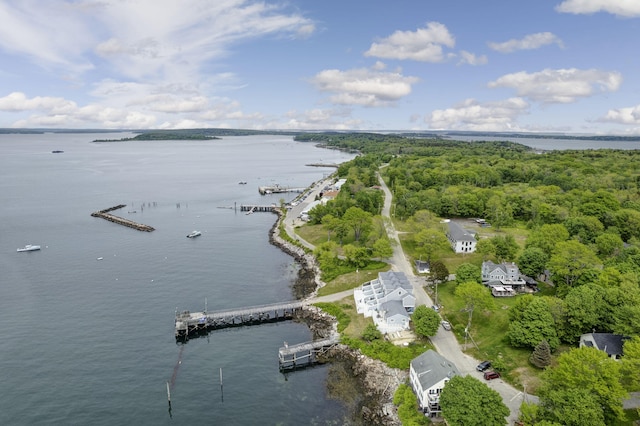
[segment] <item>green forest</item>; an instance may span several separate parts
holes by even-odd
[[[365,266],[369,258],[382,257],[389,251],[377,221],[383,200],[376,173],[380,173],[393,193],[393,218],[396,228],[402,231],[403,250],[413,259],[429,260],[434,275],[441,268],[458,276],[454,282],[440,282],[440,299],[460,341],[468,316],[460,312],[473,284],[480,286],[480,266],[484,260],[516,262],[523,273],[539,280],[539,292],[489,302],[479,307],[469,333],[478,341],[471,353],[478,357],[493,356],[505,379],[518,386],[529,385],[528,391],[540,397],[541,404],[523,407],[523,424],[626,424],[639,416],[635,410],[623,411],[622,400],[640,387],[640,150],[565,150],[540,153],[515,142],[462,142],[434,137],[413,137],[398,135],[325,133],[297,135],[295,139],[319,143],[327,147],[358,152],[356,159],[340,166],[337,175],[348,180],[337,199],[311,211],[311,224],[333,237],[316,254],[337,263],[335,253],[347,254],[345,261]],[[467,219],[482,218],[491,224],[491,228],[478,228],[476,253],[456,256],[447,244],[442,219]],[[595,332],[625,335],[624,354],[619,361],[611,359],[595,348],[577,348],[580,335]],[[429,277],[433,284],[443,277]]]

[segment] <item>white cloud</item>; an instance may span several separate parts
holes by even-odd
[[[596,91],[615,91],[619,88],[622,81],[621,73],[601,71],[596,69],[584,70],[573,69],[546,69],[542,71],[533,73],[522,72],[507,74],[488,84],[491,88],[505,87],[515,89],[518,96],[527,97],[535,101],[546,103],[569,103],[574,102],[579,98],[592,96]]]
[[[530,34],[521,39],[511,39],[505,42],[498,43],[496,42],[489,42],[488,46],[492,49],[502,53],[509,53],[520,50],[530,50],[537,49],[546,45],[556,44],[560,47],[563,47],[562,40],[552,33],[548,32],[542,32],[540,33]]]
[[[451,48],[455,46],[455,39],[449,32],[445,25],[437,22],[429,22],[425,28],[420,28],[415,31],[397,31],[388,37],[380,40],[376,43],[373,43],[367,52],[365,52],[365,56],[404,60],[408,59],[417,61],[428,62],[440,62],[444,61],[446,57],[443,53],[443,46]]]
[[[640,17],[640,2],[636,0],[565,0],[555,8],[559,12],[577,14],[591,14],[599,12],[605,12],[623,17]]]
[[[404,76],[399,72],[382,72],[377,69],[372,70],[363,68],[344,71],[334,69],[324,70],[319,73],[311,80],[319,90],[333,93],[330,99],[334,104],[351,105],[358,105],[370,107],[385,106],[392,104],[401,98],[411,93],[412,85],[418,81],[417,77]]]
[[[608,122],[629,125],[640,125],[640,105],[635,105],[637,106],[609,110],[605,115],[605,116],[595,121]]]
[[[14,92],[4,97],[0,98],[0,111],[11,111],[13,112],[33,110],[48,111],[54,114],[58,114],[72,111],[77,109],[76,103],[63,98],[49,97],[42,97],[38,96],[33,98],[28,98],[24,93],[18,92]]]
[[[480,65],[484,65],[488,62],[488,58],[484,55],[478,56],[469,52],[462,50],[459,55],[461,59],[458,64]]]
[[[349,130],[358,129],[362,123],[361,120],[355,119],[351,117],[351,110],[347,108],[339,108],[337,109],[314,109],[303,111],[289,111],[286,115],[284,122],[276,121],[269,123],[266,127],[271,129],[330,130]]]
[[[153,126],[156,120],[155,116],[141,111],[117,108],[96,104],[92,104],[80,107],[74,102],[63,98],[43,97],[28,98],[24,93],[14,92],[0,99],[0,111],[20,112],[29,111],[37,111],[37,113],[13,123],[13,127],[54,127],[58,126],[71,128],[81,126],[85,127],[124,128],[148,128]]]
[[[211,81],[212,70],[211,62],[226,56],[235,45],[263,37],[307,37],[315,31],[315,23],[282,4],[270,4],[257,0],[140,0],[132,1],[110,0],[90,1],[60,0],[53,2],[45,2],[38,0],[0,2],[0,49],[10,53],[15,57],[29,60],[47,70],[54,70],[61,76],[83,84],[79,77],[88,78],[108,74],[123,84],[185,84],[198,85],[202,88]],[[82,73],[93,69],[93,74]]]
[[[515,130],[518,128],[515,122],[518,116],[529,113],[529,104],[524,100],[520,98],[511,98],[506,100],[486,103],[482,104],[473,99],[469,99],[454,107],[442,110],[436,110],[424,119],[431,129],[458,130],[491,131],[496,131]]]
[[[83,20],[75,7],[71,3],[59,1],[53,2],[43,2],[35,0],[23,0],[19,2],[0,2],[0,48],[19,56],[24,56],[45,69],[60,68],[72,73],[83,72],[93,68],[91,60],[85,57],[84,53],[89,50],[95,41],[91,30]]]
[[[110,36],[96,46],[96,53],[109,60],[123,76],[137,77],[160,74],[166,77],[176,77],[195,72],[206,62],[226,55],[231,45],[264,36],[277,36],[306,37],[316,30],[312,21],[294,13],[287,14],[278,6],[250,0],[191,0],[179,2],[172,0],[138,0],[131,2],[106,0],[100,14],[95,16]]]

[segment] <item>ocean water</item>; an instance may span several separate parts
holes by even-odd
[[[309,163],[339,163],[354,156],[297,142],[286,136],[227,137],[213,141],[185,141],[90,143],[95,139],[119,139],[130,134],[93,134],[0,135],[0,425],[75,424],[79,425],[162,424],[271,425],[344,424],[349,409],[326,393],[326,382],[331,367],[321,366],[284,375],[278,371],[277,351],[284,341],[295,343],[312,339],[307,326],[290,322],[221,330],[179,346],[173,337],[175,310],[216,310],[292,300],[291,288],[298,269],[291,258],[268,243],[268,231],[276,219],[272,213],[245,214],[229,207],[246,203],[269,204],[292,199],[294,194],[258,195],[257,186],[275,184],[304,188],[335,170],[304,166]],[[141,232],[89,216],[91,212],[126,203],[116,214],[157,228],[153,233]],[[19,254],[16,249],[27,244],[41,244],[42,251]],[[189,240],[185,235],[197,228],[203,236]],[[171,412],[167,402],[166,382],[171,382]]]

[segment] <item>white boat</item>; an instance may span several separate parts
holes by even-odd
[[[186,238],[193,238],[197,237],[201,235],[201,232],[199,231],[195,231],[195,230],[186,236],[188,237]]]
[[[31,245],[29,244],[22,248],[18,248],[17,251],[18,252],[36,251],[41,249],[42,248],[38,245]]]

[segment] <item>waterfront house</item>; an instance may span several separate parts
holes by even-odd
[[[471,253],[475,251],[477,242],[475,234],[463,228],[458,224],[452,221],[448,222],[448,228],[447,237],[455,253]]]
[[[454,364],[433,350],[428,350],[412,360],[410,364],[410,379],[411,387],[416,395],[421,410],[429,417],[435,417],[439,416],[441,409],[439,402],[439,398],[442,390],[450,379],[460,373]]]
[[[354,289],[354,297],[358,313],[372,318],[375,324],[382,333],[390,333],[409,329],[410,317],[415,308],[416,299],[413,293],[413,288],[406,275],[402,272],[387,271],[378,273],[378,278],[365,283],[361,287]]]

